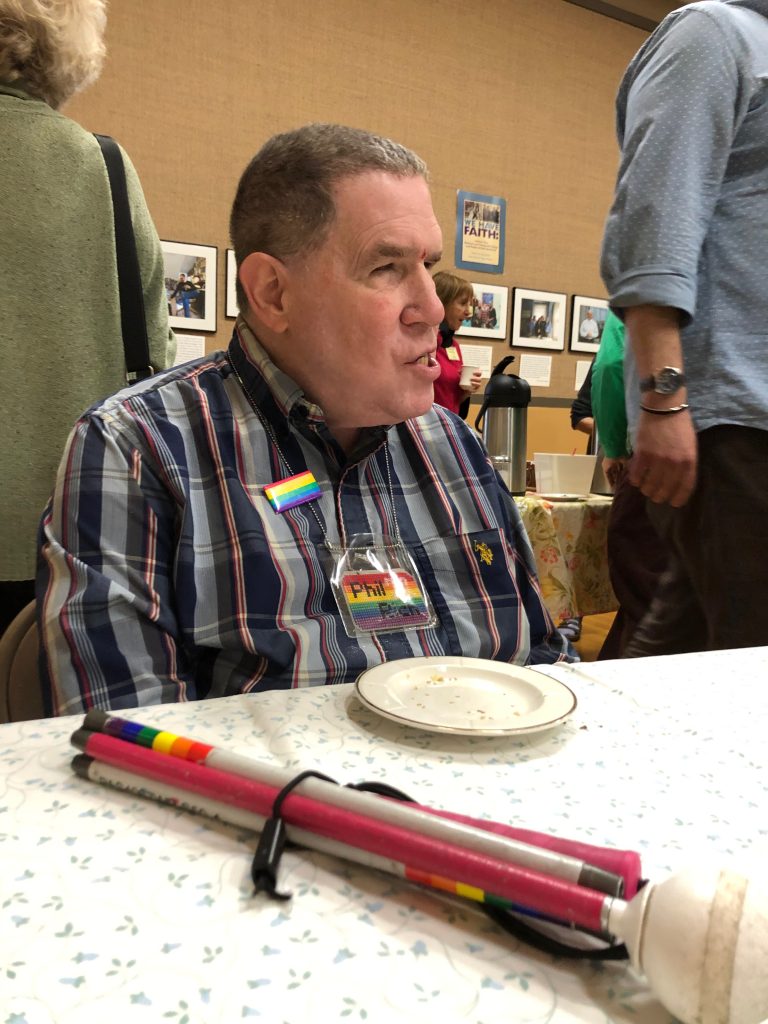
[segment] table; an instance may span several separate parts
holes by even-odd
[[[539,581],[546,606],[556,623],[569,618],[614,611],[619,607],[609,579],[606,546],[608,520],[612,500],[610,496],[591,494],[583,501],[550,501],[533,494],[515,498],[533,549]]]
[[[505,936],[474,906],[327,856],[293,849],[284,855],[279,884],[295,893],[287,905],[252,897],[249,874],[254,835],[78,779],[71,773],[69,737],[80,717],[0,726],[0,859],[3,917],[0,933],[0,1018],[4,1024],[158,1024],[226,1024],[251,1019],[292,1024],[316,1021],[417,1022],[519,1022],[672,1024],[669,1015],[626,963],[597,966],[555,960]],[[765,864],[768,836],[761,811],[768,801],[764,733],[768,704],[768,647],[747,651],[547,667],[541,670],[567,681],[580,701],[574,715],[560,727],[527,737],[466,738],[423,732],[381,718],[358,704],[350,685],[263,694],[152,708],[130,717],[296,769],[316,767],[342,781],[381,778],[429,804],[641,852],[645,875],[658,880],[690,859],[749,851]]]

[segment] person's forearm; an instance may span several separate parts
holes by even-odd
[[[643,390],[639,396],[641,410],[633,443],[634,453],[629,466],[629,481],[655,503],[667,503],[674,507],[681,507],[689,500],[695,486],[697,465],[697,443],[691,415],[687,407],[687,390],[683,384],[668,393],[661,393],[653,388]],[[677,309],[646,305],[626,310],[625,320],[629,342],[632,346],[641,380],[652,375],[658,379],[659,371],[666,367],[684,370]]]
[[[574,423],[573,429],[584,433],[590,435],[592,434],[594,427],[594,421],[593,417],[585,417]]]
[[[679,325],[680,312],[674,308],[649,305],[642,305],[625,309],[625,323],[628,339],[634,355],[638,375],[641,380],[655,374],[664,367],[671,366],[684,371],[684,364]],[[642,397],[642,402],[653,408],[665,408],[685,403],[687,399],[686,387],[682,387],[670,395],[661,395],[652,390],[645,392]]]

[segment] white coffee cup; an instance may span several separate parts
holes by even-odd
[[[462,366],[459,383],[461,387],[469,387],[471,383],[471,379],[473,375],[480,367],[466,364]]]

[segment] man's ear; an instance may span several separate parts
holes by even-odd
[[[239,280],[246,294],[250,310],[268,329],[277,334],[285,332],[288,326],[284,297],[285,288],[287,283],[287,269],[282,261],[262,252],[253,252],[244,259],[239,268]]]

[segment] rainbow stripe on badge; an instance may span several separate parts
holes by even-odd
[[[366,571],[345,573],[342,578],[342,587],[346,603],[356,628],[362,631],[411,628],[429,624],[431,616],[419,584],[410,573],[399,570],[391,572]]]
[[[264,492],[270,503],[276,512],[283,512],[291,508],[318,498],[321,494],[320,486],[310,471],[305,471],[265,487]]]

